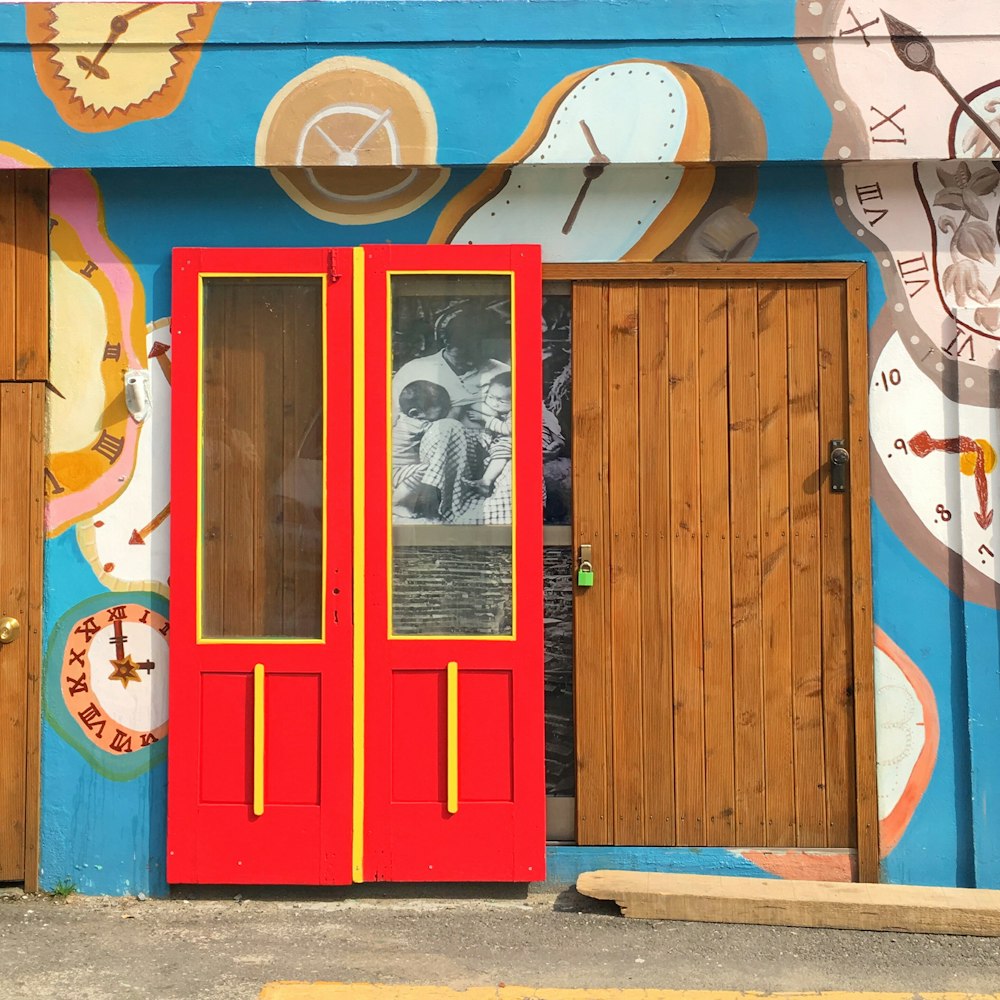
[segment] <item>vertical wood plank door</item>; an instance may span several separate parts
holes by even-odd
[[[41,596],[42,588],[44,429],[44,388],[48,373],[48,172],[43,170],[0,170],[0,444],[5,455],[17,456],[0,483],[0,616],[16,620],[20,630],[11,642],[0,645],[0,726],[5,736],[0,741],[0,881],[22,881],[29,890],[37,889],[40,731]]]
[[[582,844],[857,848],[860,879],[877,879],[871,672],[867,448],[863,338],[863,270],[844,267],[844,276],[810,278],[801,265],[792,279],[773,268],[761,276],[652,280],[574,281],[574,543],[592,545],[595,585],[575,590],[578,842]],[[839,439],[851,452],[846,493],[832,491],[830,448]]]
[[[45,381],[48,377],[48,171],[23,170],[0,170],[0,381]]]
[[[171,660],[167,878],[172,882],[343,884],[351,880],[352,748],[352,583],[350,252],[330,250],[177,250],[174,256],[174,355]]]
[[[14,471],[0,478],[0,536],[3,545],[0,560],[0,616],[14,618],[20,623],[20,633],[13,641],[0,645],[0,730],[5,734],[0,743],[0,881],[33,881],[38,795],[31,775],[38,762],[38,690],[41,642],[42,481],[44,456],[43,399],[43,382],[4,382],[0,384],[0,439],[5,453],[19,455]]]

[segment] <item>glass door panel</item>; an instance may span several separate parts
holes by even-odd
[[[402,274],[389,277],[390,381],[389,389],[391,549],[390,598],[392,634],[403,636],[513,636],[515,451],[514,404],[517,377],[513,367],[512,275],[508,274]]]
[[[203,278],[201,358],[202,405],[200,634],[203,639],[302,638],[323,639],[325,429],[324,414],[324,277],[205,277]]]

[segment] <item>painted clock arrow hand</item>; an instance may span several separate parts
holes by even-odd
[[[966,436],[941,439],[932,438],[927,431],[922,431],[912,437],[908,443],[910,450],[918,457],[922,458],[935,451],[942,451],[953,454],[972,453],[976,456],[974,474],[979,510],[975,512],[977,522],[983,530],[989,527],[993,519],[993,510],[988,508],[988,484],[986,475],[984,450],[978,442]]]
[[[882,9],[882,13],[894,51],[904,66],[915,72],[928,72],[937,79],[956,103],[991,141],[1000,149],[1000,138],[995,131],[957,90],[943,74],[937,65],[935,51],[929,39],[914,28]]]

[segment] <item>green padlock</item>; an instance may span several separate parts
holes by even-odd
[[[579,566],[577,581],[578,586],[583,587],[592,587],[594,584],[594,573],[592,565],[589,561],[582,561]]]

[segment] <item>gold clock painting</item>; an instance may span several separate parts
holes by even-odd
[[[271,167],[275,180],[296,203],[317,218],[342,224],[367,224],[402,217],[427,202],[444,184],[450,171],[437,165],[437,124],[429,98],[419,84],[391,66],[365,58],[341,57],[318,63],[283,86],[267,106],[259,126],[256,143],[256,164]]]
[[[49,422],[45,483],[47,531],[51,536],[104,508],[125,489],[133,473],[141,426],[126,404],[125,379],[129,372],[146,369],[147,358],[144,290],[134,268],[108,237],[99,189],[89,172],[77,170],[54,171],[50,184],[51,339],[54,346],[47,385]]]
[[[67,2],[50,4],[26,3],[27,29],[38,82],[62,118],[72,127],[83,132],[109,131],[134,122],[164,117],[174,111],[183,97],[220,4],[216,3],[103,3]]]

